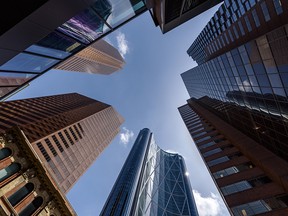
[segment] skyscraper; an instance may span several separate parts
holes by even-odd
[[[209,109],[202,105],[201,100],[189,99],[186,104],[178,108],[183,120],[197,147],[218,189],[231,213],[236,216],[242,216],[257,215],[263,213],[267,213],[264,215],[284,215],[288,214],[288,182],[286,177],[288,174],[288,163],[251,138],[246,135],[220,118]]]
[[[0,100],[4,100],[36,78],[42,75],[60,63],[82,50],[86,48],[91,51],[90,45],[147,10],[145,3],[141,0],[75,0],[42,0],[38,1],[31,1],[15,5],[7,2],[4,10],[16,12],[13,16],[8,19],[2,14],[2,19],[7,21],[1,26],[0,43]],[[7,77],[18,81],[7,83]],[[93,60],[88,62],[91,65]],[[1,82],[3,76],[4,83]]]
[[[118,70],[122,69],[125,63],[123,59],[118,50],[104,40],[100,39],[92,44],[86,48],[82,50],[56,66],[53,68],[56,69],[70,71],[84,72],[108,75]]]
[[[219,9],[187,51],[187,53],[200,65],[181,74],[183,80],[191,98],[185,106],[179,108],[182,117],[223,197],[230,208],[235,215],[252,215],[266,212],[270,215],[287,215],[287,181],[284,176],[288,175],[288,148],[287,144],[288,136],[287,110],[288,100],[287,58],[288,54],[288,27],[287,22],[288,12],[287,1],[278,0],[268,1],[233,1],[227,0]]]
[[[121,125],[124,120],[115,110],[112,106],[75,93],[58,95],[3,102],[0,105],[0,116],[1,120],[0,127],[0,131],[3,132],[17,124],[23,131],[43,163],[47,168],[55,179],[62,191],[66,193],[98,156],[109,144],[118,133]]]
[[[115,183],[111,192],[106,202],[100,215],[106,216],[127,215],[136,216],[149,215],[153,216],[158,215],[198,215],[186,169],[184,159],[179,155],[166,152],[161,149],[156,145],[152,134],[149,129],[145,128],[140,131],[136,140]]]

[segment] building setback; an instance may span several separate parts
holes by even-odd
[[[279,0],[268,1],[263,0],[235,1],[226,0],[190,47],[187,52],[199,65],[181,74],[184,83],[191,98],[186,105],[180,107],[179,111],[207,166],[230,210],[235,215],[253,215],[263,213],[263,215],[286,215],[288,202],[287,194],[288,190],[286,177],[288,173],[288,148],[287,144],[288,136],[288,98],[288,76],[287,72],[288,58],[288,8],[287,1]]]
[[[149,129],[145,128],[140,131],[136,140],[115,183],[109,196],[104,206],[100,215],[104,216],[108,215],[112,216],[121,215],[141,216],[144,215],[148,216],[163,215],[189,215],[198,216],[196,207],[186,169],[184,160],[180,155],[168,153],[159,148],[155,143],[153,136]]]
[[[23,216],[34,215],[45,216],[49,215],[60,216],[76,216],[76,212],[75,212],[66,198],[41,162],[22,131],[19,128],[15,127],[4,134],[0,134],[0,214],[1,216],[16,215]]]
[[[50,96],[3,102],[0,105],[0,132],[5,132],[10,128],[17,125],[24,133],[43,163],[55,179],[62,191],[66,193],[93,162],[98,156],[109,144],[118,133],[123,122],[123,118],[116,112],[112,106],[75,93]]]

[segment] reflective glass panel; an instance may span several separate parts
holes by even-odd
[[[17,88],[15,87],[0,87],[0,97],[2,97],[14,90]]]
[[[20,53],[10,60],[1,66],[0,65],[0,70],[7,70],[23,72],[42,72],[60,61],[57,60],[43,57],[24,53]]]
[[[52,32],[47,36],[37,43],[33,45],[26,49],[26,51],[32,52],[57,58],[63,59],[67,57],[73,53],[77,51],[83,47],[82,45],[71,38],[64,35],[56,32]]]
[[[125,0],[111,0],[109,1],[96,1],[92,7],[110,26],[114,28],[115,27],[126,21],[130,18],[136,15],[138,10],[145,7],[144,3],[140,0],[133,1]]]
[[[37,74],[18,73],[10,73],[0,72],[0,86],[15,86],[20,85],[31,79],[37,75]]]
[[[92,42],[104,33],[105,33],[110,29],[104,24],[104,20],[101,19],[97,14],[93,8],[89,7],[66,22],[59,27],[57,29],[65,34],[78,40],[82,42],[83,43],[88,44]],[[111,6],[107,3],[106,7],[107,13],[107,18],[111,13]],[[93,4],[98,4],[99,1]]]

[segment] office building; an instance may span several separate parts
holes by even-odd
[[[288,27],[287,22],[288,12],[287,1],[278,0],[268,1],[235,1],[225,0],[222,5],[189,48],[187,52],[199,65],[181,74],[184,83],[191,98],[185,106],[179,108],[180,113],[219,189],[231,211],[236,215],[252,215],[266,212],[265,215],[287,215],[287,183],[284,176],[287,175],[288,149],[287,143],[288,137],[287,107],[288,81],[287,67],[288,61]],[[185,108],[191,117],[183,115]],[[278,187],[273,189],[269,186]]]
[[[148,7],[151,14],[153,20],[156,26],[159,26],[163,34],[168,32],[175,28],[205,11],[222,2],[224,0],[203,0],[199,1],[199,0],[194,1],[188,0],[177,0],[179,1],[171,0],[146,0],[147,7]]]
[[[223,198],[231,214],[236,216],[263,215],[276,216],[288,214],[288,183],[287,179],[288,171],[288,163],[278,156],[222,119],[202,103],[202,99],[188,99],[187,104],[178,108],[185,124],[194,141],[197,148]]]
[[[0,105],[0,132],[4,132],[11,127],[18,125],[24,133],[42,162],[46,167],[54,178],[62,191],[66,193],[109,144],[118,133],[124,120],[115,110],[112,106],[75,93],[66,94],[2,102]]]
[[[16,8],[15,4],[6,2],[5,10],[9,11],[13,11],[13,17],[6,18],[3,12],[1,18],[6,22],[1,26],[0,43],[0,100],[5,100],[15,92],[19,91],[22,87],[27,85],[29,82],[55,67],[60,63],[82,50],[88,47],[95,42],[124,24],[146,11],[147,9],[144,2],[140,0],[100,0],[96,1],[92,0],[44,0],[39,1],[19,2]],[[89,65],[96,59],[88,61]],[[18,81],[13,81],[6,83],[9,79]]]
[[[4,134],[0,134],[0,205],[0,216],[18,215],[21,216],[37,215],[72,216],[76,216],[75,212],[68,201],[62,193],[55,182],[48,173],[47,169],[43,165],[23,133],[18,127],[15,127]]]
[[[122,69],[125,63],[124,60],[117,49],[104,40],[100,39],[92,44],[91,45],[65,60],[61,63],[55,66],[54,69],[69,71],[84,72],[95,74],[101,74],[108,75],[114,72]]]
[[[136,140],[115,183],[109,196],[104,206],[100,215],[109,215],[113,216],[120,215],[136,215],[140,216],[144,215],[148,216],[163,215],[198,215],[186,169],[183,157],[177,154],[172,154],[164,151],[155,144],[152,132],[146,128],[140,131]]]

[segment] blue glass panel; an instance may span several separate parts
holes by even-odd
[[[110,0],[110,3],[107,1],[96,1],[92,7],[98,12],[103,19],[107,21],[108,24],[114,28],[115,27],[126,21],[137,14],[137,11],[142,9],[146,6],[144,4],[141,0],[130,2],[132,1],[126,0]]]
[[[53,32],[35,44],[26,49],[26,51],[32,52],[57,58],[63,59],[67,57],[73,53],[84,47],[82,45],[71,38],[57,32]]]
[[[23,72],[42,72],[60,61],[57,60],[43,57],[24,53],[21,53],[16,56],[4,64],[0,67],[0,70],[7,70]]]
[[[89,7],[66,22],[59,27],[57,29],[65,34],[78,40],[85,44],[88,44],[92,42],[104,33],[105,33],[110,29],[105,25],[103,20],[99,17],[93,8]],[[107,8],[107,18],[111,12],[109,8]],[[93,4],[98,5],[98,0],[97,2]]]

